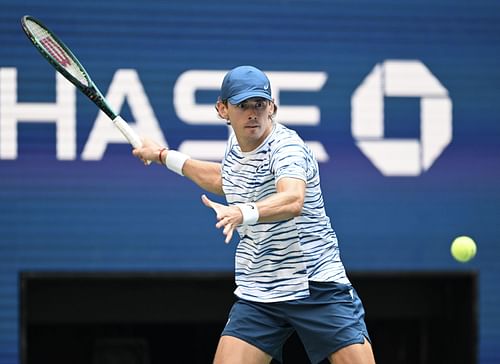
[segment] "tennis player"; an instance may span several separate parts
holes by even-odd
[[[363,306],[347,276],[341,259],[336,235],[325,212],[320,184],[318,164],[313,154],[297,133],[272,120],[277,110],[272,97],[270,81],[263,72],[253,66],[239,66],[228,72],[223,80],[216,108],[219,116],[232,126],[232,131],[222,163],[195,160],[177,151],[164,148],[147,138],[142,148],[133,150],[133,154],[144,161],[155,161],[188,178],[208,192],[226,196],[227,205],[216,203],[203,194],[202,202],[215,211],[217,220],[216,227],[222,229],[227,244],[236,230],[240,237],[235,259],[236,301],[231,310],[216,351],[214,364],[265,364],[273,360],[282,362],[282,347],[289,336],[296,330],[312,363],[318,363],[326,358],[334,364],[371,364],[375,362],[364,318]]]

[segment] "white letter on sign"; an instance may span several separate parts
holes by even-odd
[[[76,91],[72,84],[61,75],[56,72],[56,99],[54,103],[18,102],[17,81],[17,68],[0,68],[0,159],[18,159],[18,123],[56,123],[56,152],[58,160],[74,160],[76,155]]]
[[[130,123],[131,128],[135,129],[140,136],[145,135],[149,136],[161,144],[167,146],[167,143],[161,130],[159,124],[136,71],[132,69],[120,69],[115,74],[109,88],[106,98],[115,110],[120,110],[126,99],[136,123]],[[82,153],[82,160],[101,160],[109,143],[127,144],[128,142],[104,113],[100,111],[98,116],[91,131]]]

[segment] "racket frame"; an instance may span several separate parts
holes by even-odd
[[[101,110],[112,120],[114,124],[120,131],[134,148],[138,148],[142,147],[142,142],[139,137],[126,121],[121,118],[112,108],[108,103],[105,98],[92,80],[89,74],[70,49],[49,29],[39,20],[29,15],[26,15],[21,18],[21,24],[24,32],[35,47],[42,55],[54,68],[74,85],[93,102]],[[57,59],[48,51],[39,38],[34,35],[27,23],[32,22],[44,30],[52,39],[69,57],[72,62],[76,65],[87,82],[87,85],[84,84],[63,67]]]
[[[114,120],[118,115],[111,107],[90,77],[89,74],[70,49],[49,29],[39,20],[29,15],[22,16],[21,23],[25,33],[33,44],[46,60],[60,73],[72,83],[93,102],[110,118]],[[46,49],[41,43],[39,39],[32,33],[26,22],[32,21],[45,30],[61,48],[65,51],[80,70],[87,82],[88,86],[82,83],[62,66],[60,64]]]

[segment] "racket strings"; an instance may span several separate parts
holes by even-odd
[[[52,59],[56,62],[81,83],[89,87],[89,83],[85,74],[80,67],[77,62],[75,62],[72,56],[62,47],[57,39],[53,37],[51,33],[34,21],[28,20],[26,24],[36,41]]]

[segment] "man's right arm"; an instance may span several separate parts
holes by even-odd
[[[219,163],[203,161],[191,159],[187,159],[183,166],[182,171],[184,175],[206,191],[223,196],[221,169],[221,164]]]
[[[150,139],[146,138],[142,140],[143,144],[142,148],[134,148],[133,155],[139,158],[147,165],[151,162],[154,162],[169,166],[168,168],[173,170],[178,173],[182,172],[182,174],[191,180],[203,189],[212,193],[223,195],[221,169],[221,164],[212,162],[190,159],[185,155],[176,151],[165,148]],[[169,152],[173,152],[169,160],[173,160],[173,163],[171,164],[167,164],[167,157]],[[175,168],[171,169],[173,164]]]

